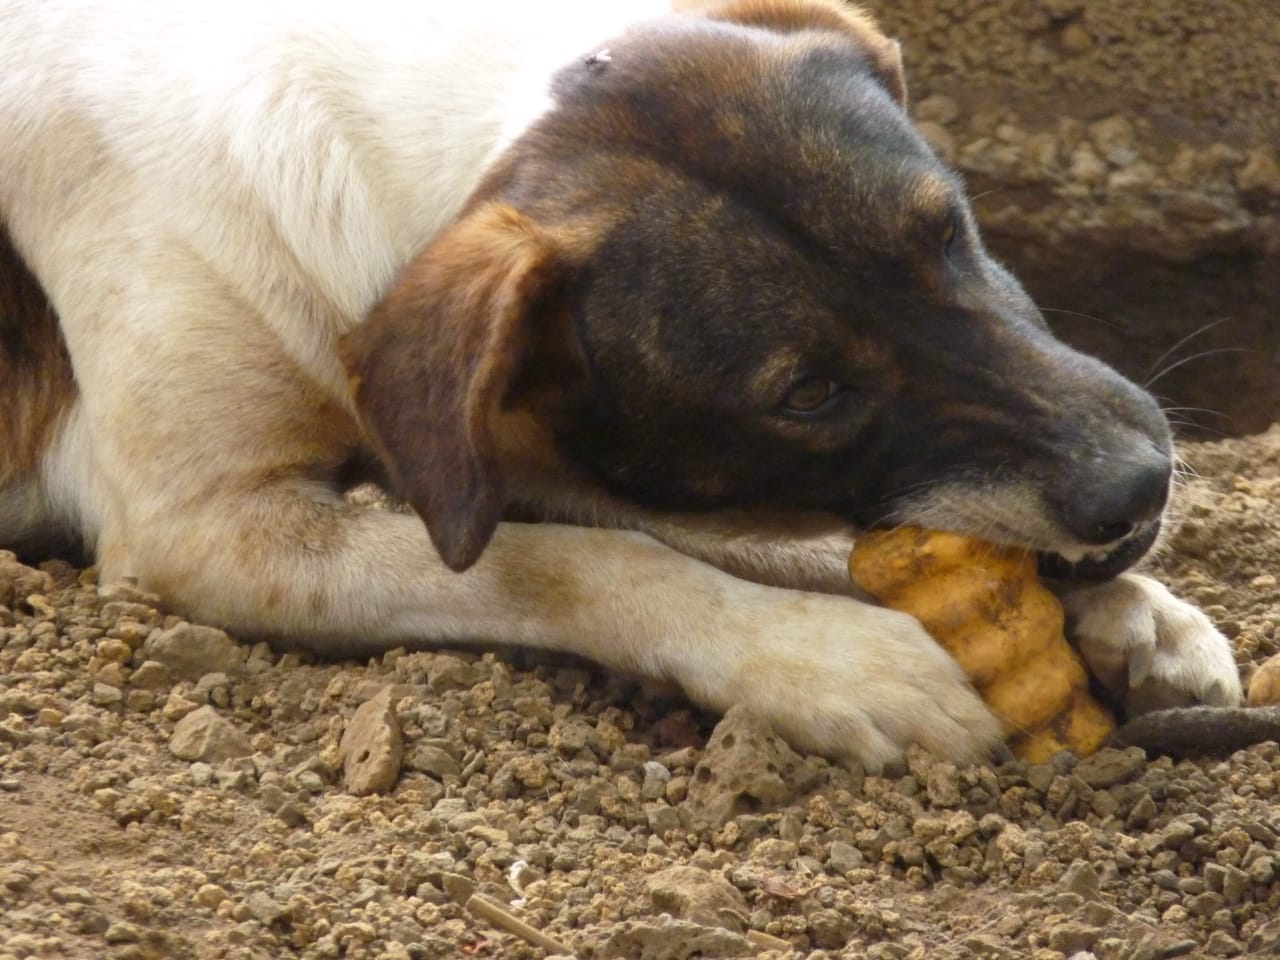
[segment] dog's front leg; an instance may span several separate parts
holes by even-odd
[[[134,540],[132,573],[192,616],[246,635],[276,636],[332,656],[438,643],[499,642],[574,653],[614,668],[678,683],[694,701],[717,710],[745,703],[797,745],[878,769],[916,742],[958,760],[977,759],[1001,738],[998,726],[953,662],[912,618],[842,598],[771,588],[743,581],[665,547],[642,533],[544,524],[503,523],[476,564],[464,573],[452,573],[439,560],[418,517],[359,508],[322,497],[304,497],[282,484],[148,526],[145,540]]]
[[[869,599],[855,589],[847,570],[856,535],[854,529],[834,516],[793,511],[725,510],[702,512],[663,512],[643,508],[591,489],[552,489],[529,510],[540,517],[576,524],[642,531],[683,554],[701,560],[742,579],[771,586]]]
[[[1230,707],[1242,701],[1241,680],[1228,642],[1203,612],[1172,594],[1167,588],[1147,575],[1128,573],[1098,585],[1063,587],[1059,592],[1067,614],[1069,633],[1094,674],[1135,714],[1168,707],[1198,704]]]

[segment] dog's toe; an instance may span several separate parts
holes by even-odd
[[[1062,596],[1073,638],[1094,675],[1119,698],[1131,715],[1168,707],[1201,704],[1226,707],[1237,704],[1243,699],[1239,674],[1228,642],[1203,612],[1175,596],[1159,582],[1138,574],[1127,574],[1105,583],[1069,591]]]

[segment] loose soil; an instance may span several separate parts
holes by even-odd
[[[365,663],[320,663],[242,643],[159,610],[154,597],[96,588],[92,574],[55,561],[36,571],[0,558],[0,958],[526,958],[544,954],[460,905],[474,891],[583,957],[780,956],[1141,960],[1185,955],[1272,956],[1280,941],[1280,746],[1272,742],[1180,761],[1112,748],[1081,761],[1065,753],[1049,764],[961,767],[917,751],[893,777],[869,777],[796,754],[737,710],[721,721],[581,663],[534,662],[517,653],[394,652]],[[1192,478],[1180,494],[1181,523],[1160,566],[1165,579],[1208,611],[1232,641],[1242,666],[1266,659],[1280,649],[1280,426],[1260,436],[1186,448]]]
[[[1280,133],[1280,16],[1272,0],[1224,0],[1209,5],[1167,0],[872,0],[867,4],[903,43],[914,113],[937,150],[964,172],[989,244],[1015,271],[1044,308],[1058,335],[1103,357],[1156,391],[1187,423],[1188,432],[1207,437],[1262,431],[1280,414]]]
[[[1152,960],[1178,956],[1276,956],[1280,939],[1280,748],[1273,742],[1181,760],[1110,748],[1090,759],[962,768],[916,751],[893,777],[869,777],[795,754],[744,715],[720,719],[579,662],[534,660],[522,652],[394,652],[368,662],[325,663],[238,642],[158,608],[155,597],[96,588],[93,573],[54,560],[37,571],[0,556],[0,958],[528,958],[547,954],[463,905],[474,892],[584,957],[671,958],[706,956]],[[1270,0],[1118,4],[1097,0],[903,0],[870,4],[905,42],[916,114],[927,137],[967,175],[992,246],[1016,267],[1065,335],[1145,378],[1196,353],[1224,350],[1171,370],[1157,385],[1191,430],[1250,433],[1280,418],[1280,227],[1279,19]],[[1246,669],[1280,650],[1280,426],[1256,435],[1185,447],[1192,474],[1179,497],[1180,526],[1157,565],[1160,576],[1211,614]]]

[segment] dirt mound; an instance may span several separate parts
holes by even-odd
[[[905,0],[869,3],[891,33],[902,38],[916,116],[934,146],[966,175],[990,246],[1019,274],[1062,337],[1107,359],[1138,381],[1150,381],[1192,434],[1256,433],[1280,416],[1280,338],[1275,321],[1280,309],[1280,74],[1275,67],[1280,21],[1270,0],[1233,0],[1208,6],[1161,0],[1124,4],[1098,0]]]

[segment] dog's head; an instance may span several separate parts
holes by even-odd
[[[362,415],[402,491],[422,515],[445,562],[460,570],[476,560],[498,521],[513,475],[562,466],[644,504],[670,509],[763,505],[832,512],[863,525],[908,522],[973,534],[1063,556],[1095,576],[1116,573],[1145,553],[1156,536],[1170,480],[1171,444],[1167,423],[1152,398],[1107,367],[1057,342],[1017,282],[986,254],[959,181],[937,160],[907,120],[897,49],[859,15],[813,0],[737,0],[718,10],[643,24],[556,76],[552,108],[508,150],[459,221],[431,243],[347,346]]]

